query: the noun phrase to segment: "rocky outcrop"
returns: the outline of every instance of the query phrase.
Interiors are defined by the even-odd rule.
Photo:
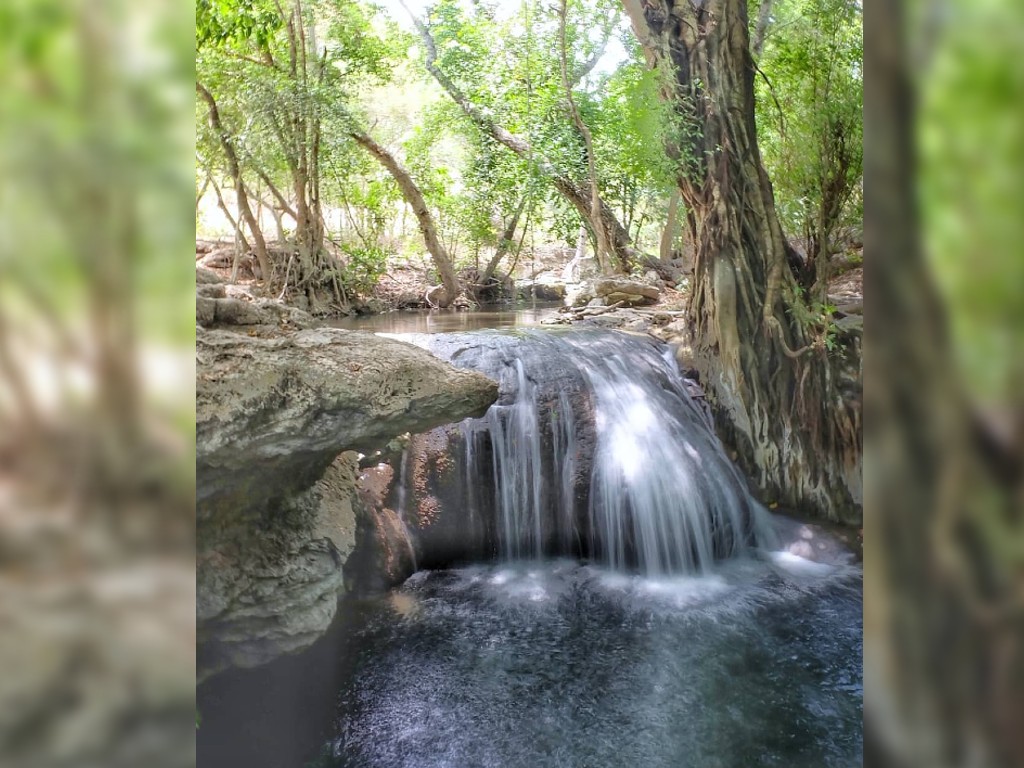
[[[231,666],[251,666],[310,645],[330,625],[343,584],[343,568],[357,542],[359,508],[357,451],[371,453],[397,434],[422,431],[484,412],[497,396],[496,384],[480,374],[458,370],[416,347],[370,334],[323,328],[264,338],[198,328],[197,332],[196,461],[198,677]]]
[[[290,329],[302,329],[312,327],[315,322],[308,313],[275,299],[256,298],[249,287],[226,283],[212,270],[197,265],[196,270],[196,324],[203,327],[256,326]]]
[[[560,301],[565,298],[568,288],[566,281],[560,279],[556,276],[549,274],[544,274],[532,279],[527,278],[515,281],[516,296],[522,300]]]
[[[573,286],[566,297],[567,305],[577,307],[588,305],[599,306],[608,306],[616,303],[622,306],[630,306],[654,304],[663,291],[657,283],[655,274],[655,280],[644,281],[615,276],[600,277]]]

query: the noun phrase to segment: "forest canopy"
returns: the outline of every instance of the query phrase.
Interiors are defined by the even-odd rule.
[[[372,294],[390,259],[432,255],[430,280],[443,284],[451,260],[448,292],[466,290],[477,300],[501,296],[495,288],[541,246],[587,249],[601,272],[637,272],[694,254],[693,231],[676,192],[676,180],[688,170],[668,138],[679,129],[679,116],[666,99],[664,76],[650,68],[620,2],[517,3],[442,1],[428,5],[390,2],[382,6],[338,0],[200,0],[197,4],[197,227],[205,235],[235,238],[238,247],[234,271],[247,269],[274,293],[303,292],[316,312],[345,311],[357,296]],[[860,4],[846,0],[785,0],[750,6],[751,39],[756,47],[758,136],[787,232],[808,266],[829,257],[857,259],[861,215]]]

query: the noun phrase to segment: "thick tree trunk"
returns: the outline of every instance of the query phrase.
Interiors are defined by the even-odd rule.
[[[235,184],[239,212],[249,228],[254,241],[256,255],[264,281],[268,283],[271,279],[270,262],[267,251],[265,240],[251,208],[246,194],[239,161],[229,134],[223,125],[215,99],[207,88],[196,81],[196,91],[207,104],[209,111],[209,119],[211,127],[217,135],[229,167],[229,171]]]
[[[421,192],[409,173],[392,154],[365,133],[355,132],[350,135],[355,141],[380,162],[397,183],[403,196],[415,214],[428,251],[432,258],[444,288],[444,296],[439,299],[439,306],[448,307],[459,294],[459,286],[451,259],[440,240],[435,223]]]
[[[492,116],[471,102],[461,90],[436,64],[437,54],[435,43],[427,27],[414,15],[409,12],[419,32],[426,50],[426,68],[464,113],[481,130],[522,158],[531,162],[544,174],[556,189],[575,209],[596,234],[604,232],[616,260],[608,268],[613,271],[629,272],[633,262],[643,257],[634,247],[628,233],[606,202],[599,197],[595,211],[592,190],[583,188],[574,180],[558,172],[550,161],[536,152],[525,138],[512,133],[495,121]]]
[[[772,189],[760,159],[754,122],[753,64],[750,52],[746,3],[741,0],[623,0],[650,66],[664,71],[664,96],[674,104],[684,127],[671,150],[684,162],[678,181],[683,203],[695,218],[697,239],[690,309],[693,360],[704,381],[724,439],[736,450],[740,463],[768,499],[830,519],[857,521],[861,515],[861,413],[859,384],[847,382],[847,393],[839,390],[844,355],[851,355],[854,368],[859,365],[858,338],[831,354],[826,354],[823,324],[815,328],[799,297],[787,259],[787,247],[775,210]]]

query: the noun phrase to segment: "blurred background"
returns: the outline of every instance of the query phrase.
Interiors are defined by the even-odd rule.
[[[5,0],[0,5],[0,702],[0,765],[154,766],[194,764],[194,354],[192,241],[194,18],[192,4],[168,0]]]
[[[1024,174],[1024,63],[1018,53],[1024,43],[1024,7],[1004,0],[873,3],[865,9],[865,143],[868,339],[865,351],[865,723],[867,764],[891,766],[1024,766],[1024,360],[1022,341],[1024,313]]]
[[[5,0],[0,5],[0,671],[0,765],[157,766],[194,764],[194,345],[192,240],[194,236],[194,6],[177,0]],[[865,645],[867,764],[889,766],[1024,766],[1024,260],[1024,58],[1024,7],[1010,0],[881,0],[865,10],[865,142],[868,339],[866,355]]]

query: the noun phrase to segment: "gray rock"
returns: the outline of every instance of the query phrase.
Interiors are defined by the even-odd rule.
[[[198,325],[205,326],[212,325],[215,319],[216,309],[216,300],[212,298],[202,297],[197,295],[196,300],[196,321]]]
[[[606,296],[619,293],[623,294],[641,296],[655,301],[661,294],[661,289],[657,286],[638,281],[620,277],[604,277],[594,281],[594,294],[598,296]]]
[[[259,312],[258,308],[251,302],[230,298],[216,300],[215,323],[229,325],[254,325],[267,324],[268,318],[267,314]]]
[[[228,331],[197,328],[196,441],[197,591],[198,675],[202,677],[231,666],[251,666],[308,646],[325,630],[334,616],[344,579],[342,570],[358,540],[356,523],[360,510],[356,488],[358,462],[353,450],[371,453],[399,434],[422,431],[483,413],[497,396],[497,385],[481,374],[460,370],[409,344],[365,333],[326,328],[300,331],[272,338],[257,338]]]
[[[214,298],[224,298],[226,295],[226,286],[222,283],[197,283],[196,288],[196,295],[201,297]]]
[[[621,276],[605,276],[584,282],[572,287],[566,298],[567,305],[579,307],[588,305],[594,298],[603,298],[608,305],[622,300],[630,304],[647,304],[654,303],[662,293],[660,287]]]
[[[251,285],[247,284],[228,284],[226,287],[226,296],[230,298],[255,299],[256,295]],[[305,310],[308,306],[308,301],[303,293],[294,298],[293,304],[299,308]]]
[[[196,286],[206,284],[216,284],[224,282],[216,273],[209,269],[197,265],[196,270]]]
[[[198,530],[202,532],[196,570],[197,672],[199,679],[229,667],[258,665],[285,653],[301,650],[319,638],[335,616],[338,598],[345,586],[341,564],[351,553],[356,541],[355,494],[358,470],[357,454],[348,451],[337,458],[311,490],[270,506],[255,526],[244,518],[220,517],[215,528],[204,524]]]

